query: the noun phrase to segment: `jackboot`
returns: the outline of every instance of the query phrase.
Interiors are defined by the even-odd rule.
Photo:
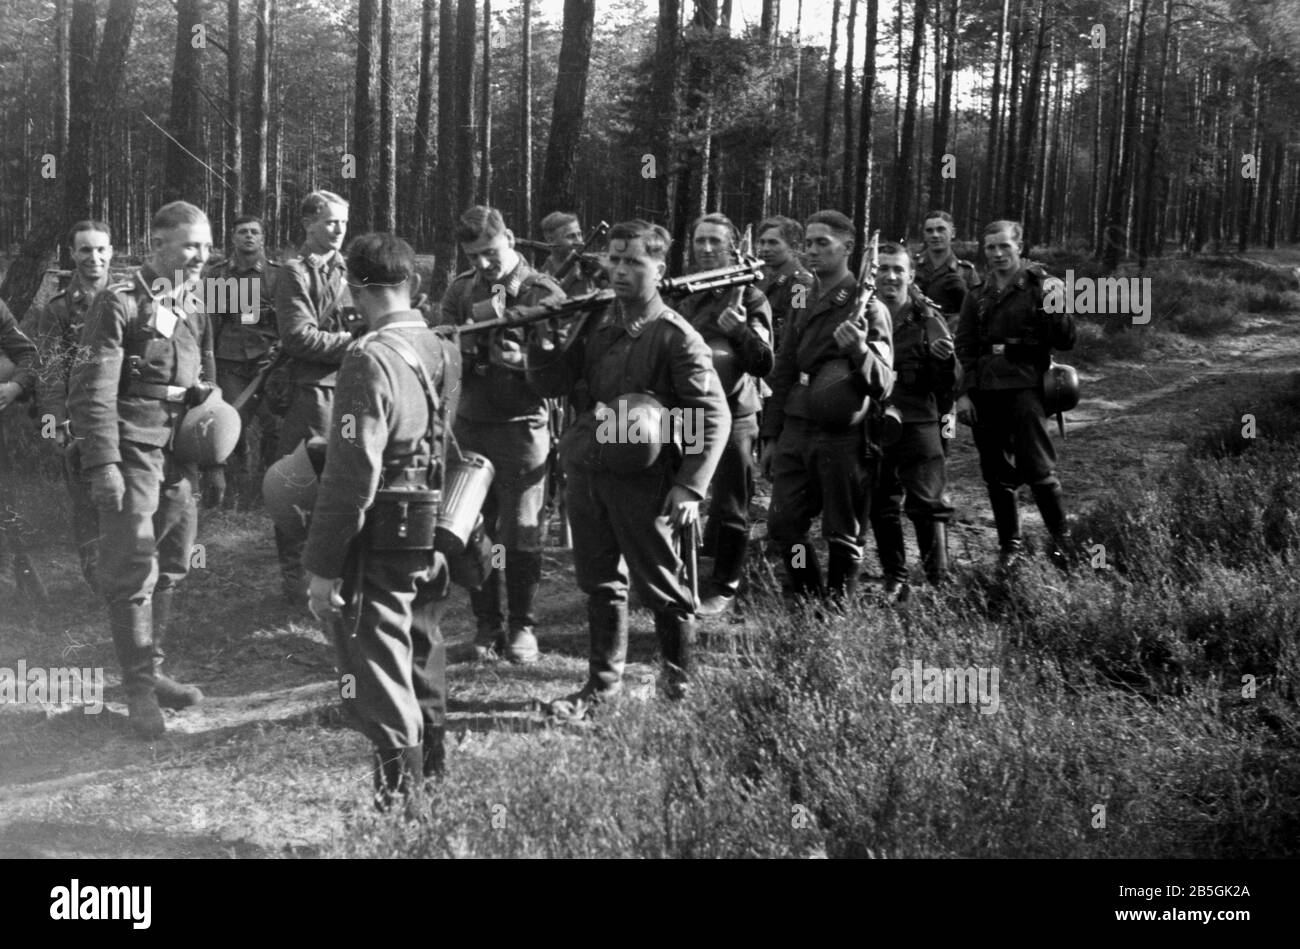
[[[580,721],[589,717],[596,707],[620,694],[623,688],[622,678],[625,666],[629,631],[628,606],[626,601],[611,602],[589,598],[587,606],[590,641],[589,670],[588,680],[579,691],[552,701],[548,706],[549,715],[567,721]]]
[[[723,613],[731,607],[738,592],[744,568],[748,545],[748,531],[718,527],[717,540],[711,585],[713,592],[700,604],[697,613],[701,615],[715,615]]]
[[[847,605],[856,594],[862,563],[861,559],[855,556],[853,552],[835,544],[830,544],[827,577],[827,593],[831,600],[843,606]]]
[[[301,556],[305,541],[305,535],[290,534],[277,525],[274,529],[274,533],[282,581],[282,592],[285,599],[290,605],[299,608],[306,608],[308,599],[307,592],[308,583],[301,564]]]
[[[198,704],[204,698],[201,690],[195,686],[178,683],[162,671],[165,655],[163,644],[167,634],[171,617],[175,589],[170,587],[162,590],[155,589],[152,599],[152,618],[153,634],[152,669],[155,681],[155,694],[159,705],[164,708],[181,709]]]
[[[946,579],[948,564],[946,522],[919,520],[914,524],[918,540],[918,544],[928,582],[933,586],[942,586]]]
[[[908,575],[906,563],[905,540],[901,521],[895,518],[872,518],[872,527],[883,575],[883,584],[882,591],[887,599],[898,601],[906,599],[908,591]]]
[[[493,568],[479,589],[469,591],[469,598],[476,620],[476,634],[474,645],[479,654],[479,658],[491,658],[503,654],[506,644],[506,620],[502,609],[503,579],[503,568]]]
[[[388,812],[393,805],[411,797],[420,787],[423,770],[423,748],[419,746],[391,749],[376,748],[374,752],[374,806],[378,812]]]
[[[792,545],[785,551],[784,558],[790,583],[789,596],[796,601],[802,597],[820,599],[824,593],[821,569],[815,548],[809,542],[797,545]],[[796,557],[802,562],[802,566],[796,566]]]
[[[506,552],[506,593],[509,616],[509,630],[502,651],[504,658],[514,663],[533,663],[541,657],[534,631],[535,622],[534,603],[541,579],[542,556],[540,552],[514,550]]]
[[[425,779],[433,778],[440,780],[445,777],[446,770],[445,731],[445,726],[432,726],[426,725],[424,729],[422,751],[422,773]]]
[[[109,603],[110,630],[122,672],[123,685],[127,695],[128,714],[131,726],[138,736],[147,739],[156,739],[165,734],[165,722],[155,694],[155,681],[153,669],[152,615],[150,605],[129,601]]]
[[[661,691],[668,699],[676,701],[685,698],[688,692],[697,629],[695,616],[684,616],[674,611],[655,611],[655,627],[664,668]]]
[[[988,491],[998,536],[1000,552],[999,567],[1010,568],[1020,559],[1022,548],[1021,530],[1016,493],[1014,488],[988,486]]]
[[[1068,572],[1077,557],[1077,549],[1074,543],[1063,506],[1063,493],[1058,483],[1047,485],[1032,485],[1031,489],[1045,525],[1052,539],[1053,548],[1048,556],[1058,568]]]

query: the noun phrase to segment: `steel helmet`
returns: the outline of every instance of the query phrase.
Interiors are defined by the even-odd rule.
[[[810,394],[810,407],[816,420],[822,425],[831,429],[847,429],[862,422],[866,417],[869,407],[869,398],[859,390],[858,374],[854,372],[848,358],[835,358],[823,364],[813,379]]]
[[[721,383],[723,394],[729,396],[734,395],[739,391],[744,374],[741,369],[734,349],[729,341],[720,337],[716,337],[709,340],[714,369]]]
[[[176,459],[185,464],[195,463],[202,467],[222,465],[235,449],[241,433],[241,420],[238,412],[221,398],[219,390],[214,389],[203,402],[187,411],[175,436],[173,448]]]
[[[288,533],[300,535],[305,533],[307,520],[315,505],[319,484],[318,474],[312,465],[305,441],[299,443],[292,453],[281,458],[268,468],[262,481],[262,493],[266,509],[277,527]]]
[[[1078,405],[1080,389],[1077,371],[1070,366],[1053,362],[1043,375],[1043,394],[1045,414],[1049,416],[1069,411]]]
[[[617,397],[597,414],[596,440],[602,465],[609,470],[621,474],[633,474],[646,470],[658,460],[664,445],[672,441],[672,431],[665,431],[665,423],[670,424],[670,418],[657,398],[647,393],[632,393]]]

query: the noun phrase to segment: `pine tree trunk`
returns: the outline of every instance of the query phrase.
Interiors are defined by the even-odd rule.
[[[849,10],[846,37],[846,49],[844,79],[843,110],[843,141],[844,145],[841,186],[835,203],[841,206],[851,206],[853,198],[853,178],[856,161],[855,112],[854,107],[854,66],[856,21],[858,4],[858,0],[849,0]]]
[[[858,161],[855,173],[854,210],[855,243],[852,265],[855,272],[865,247],[871,201],[872,149],[872,108],[876,78],[876,52],[879,0],[866,0],[867,35],[865,39],[858,133]]]
[[[823,206],[829,202],[831,190],[830,175],[830,147],[831,143],[833,104],[837,73],[835,62],[838,48],[837,44],[841,5],[841,0],[834,0],[831,22],[831,38],[826,73],[826,81],[823,102],[822,131],[820,159],[820,178],[818,200]]]
[[[907,69],[907,94],[905,110],[903,114],[899,153],[900,158],[894,179],[894,194],[895,200],[889,234],[895,238],[904,238],[908,233],[909,228],[913,165],[911,158],[915,142],[921,55],[924,43],[924,32],[926,12],[926,0],[915,0],[912,40]]]
[[[227,183],[229,187],[222,190],[227,197],[225,222],[226,234],[232,230],[234,218],[243,213],[242,100],[240,24],[240,0],[227,0],[227,153]]]
[[[379,152],[380,168],[376,220],[377,229],[389,232],[397,231],[397,142],[395,93],[396,79],[393,58],[393,35],[392,6],[395,0],[380,0],[379,74],[380,130]]]
[[[412,236],[417,246],[425,246],[429,237],[424,214],[424,206],[432,132],[431,123],[435,90],[435,41],[438,16],[438,0],[422,0],[420,57],[416,116],[412,150],[410,202],[402,201],[405,219],[401,229]]]
[[[523,0],[523,14],[521,44],[522,54],[520,89],[520,164],[519,201],[516,218],[519,226],[526,233],[531,233],[534,225],[534,211],[532,199],[532,180],[533,176],[532,153],[532,71],[531,67],[532,45],[532,0]]]
[[[250,165],[245,184],[246,188],[244,206],[249,212],[265,217],[267,211],[268,185],[267,181],[268,127],[270,108],[271,66],[273,52],[275,0],[258,0],[253,81],[252,113],[250,119],[251,140],[248,155]]]
[[[979,207],[978,216],[981,222],[990,221],[995,213],[995,204],[1002,89],[1002,68],[1009,12],[1009,0],[1003,0],[995,55],[993,84],[989,113],[989,124],[983,187]]]
[[[592,45],[595,5],[594,0],[565,0],[563,30],[550,136],[548,141],[542,181],[542,192],[555,207],[568,210],[576,207],[575,184],[575,168],[585,112],[585,101]]]
[[[202,83],[201,45],[197,45],[203,18],[203,0],[176,0],[177,28],[171,84],[171,102],[167,125],[166,157],[162,200],[166,202],[180,199],[195,201],[203,193],[206,171],[202,165],[203,141],[203,114],[200,90]]]
[[[491,102],[491,0],[484,0],[483,27],[483,53],[482,84],[480,108],[480,174],[478,192],[479,203],[491,204],[491,119],[492,115]]]
[[[477,23],[477,0],[460,0],[458,8],[456,72],[456,106],[457,190],[461,204],[467,205],[473,201],[476,176],[475,172],[474,83]]]

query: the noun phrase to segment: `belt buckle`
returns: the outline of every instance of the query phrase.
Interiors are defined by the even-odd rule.
[[[800,372],[798,376],[798,384],[802,386],[808,386],[810,383],[810,378],[808,373],[804,372]]]
[[[1006,344],[1002,343],[995,344],[992,344],[992,351],[994,355],[1003,355],[1005,352]]]

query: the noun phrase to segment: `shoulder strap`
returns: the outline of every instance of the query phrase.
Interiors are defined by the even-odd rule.
[[[442,403],[429,375],[427,368],[408,342],[399,335],[381,333],[374,334],[374,340],[383,344],[395,352],[415,373],[425,394],[428,407],[429,416],[426,437],[429,443],[431,454],[435,443],[435,418],[442,418],[444,434],[440,461],[437,467],[439,474],[439,488],[446,468],[448,438],[454,443],[454,438],[442,412]],[[434,484],[434,460],[431,456],[426,483],[432,488]],[[457,455],[460,456],[460,448],[456,445]]]

